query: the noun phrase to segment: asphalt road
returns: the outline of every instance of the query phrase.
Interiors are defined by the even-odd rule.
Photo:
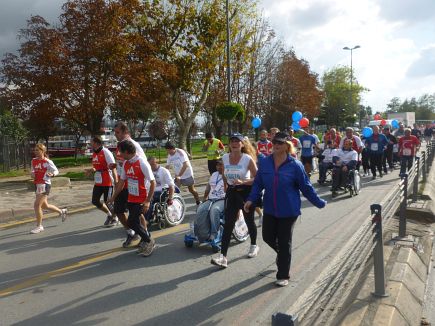
[[[153,255],[147,258],[137,255],[134,249],[127,250],[120,248],[125,235],[122,227],[108,229],[101,226],[105,218],[103,214],[95,210],[73,215],[63,224],[58,218],[45,221],[45,231],[37,235],[27,234],[31,226],[27,225],[0,231],[0,325],[241,325],[270,324],[271,316],[275,311],[285,311],[311,283],[370,214],[369,205],[380,202],[398,180],[398,171],[381,178],[364,184],[362,192],[356,197],[341,196],[331,200],[329,188],[325,186],[318,188],[319,194],[330,203],[322,211],[303,201],[303,212],[294,229],[293,256],[290,285],[285,288],[277,288],[274,284],[276,270],[274,253],[261,241],[261,228],[258,229],[260,250],[259,256],[253,259],[246,258],[249,242],[238,244],[234,242],[228,251],[229,267],[223,271],[209,263],[213,254],[210,247],[205,246],[189,248],[184,247],[183,238],[195,209],[191,195],[184,194],[189,209],[184,225],[153,232],[158,246]]]

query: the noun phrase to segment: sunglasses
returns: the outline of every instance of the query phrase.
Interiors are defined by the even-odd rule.
[[[282,145],[285,143],[282,141],[276,140],[272,140],[272,144],[277,145],[275,144]]]

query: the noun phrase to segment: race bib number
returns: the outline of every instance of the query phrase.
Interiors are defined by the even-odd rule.
[[[312,145],[311,141],[307,140],[304,140],[302,145],[304,146],[302,147],[308,149],[311,148],[311,143]]]
[[[393,153],[398,153],[399,152],[399,148],[398,144],[394,144],[393,147]]]
[[[403,155],[406,156],[411,156],[412,154],[412,150],[408,148],[404,148],[403,151]]]
[[[378,151],[378,143],[372,143],[370,148],[371,148],[372,151]]]
[[[225,175],[227,179],[233,181],[237,179],[240,179],[240,170],[236,164],[236,166],[232,165],[229,165],[225,167],[226,171],[225,170]]]
[[[36,187],[36,194],[42,194],[46,193],[46,184],[37,184]]]
[[[98,172],[95,172],[94,176],[94,180],[96,184],[101,184],[103,182],[102,177],[102,176],[101,172],[97,171]]]
[[[132,195],[133,196],[139,196],[139,185],[138,180],[128,178],[128,193]]]

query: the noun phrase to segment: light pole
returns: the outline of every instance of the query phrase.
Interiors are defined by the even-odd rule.
[[[353,96],[352,98],[353,90],[353,65],[352,58],[353,50],[360,48],[360,47],[361,46],[357,45],[351,48],[347,47],[347,46],[342,49],[345,50],[350,50],[351,54],[351,72],[350,83],[349,102],[350,108],[352,111],[353,107]]]

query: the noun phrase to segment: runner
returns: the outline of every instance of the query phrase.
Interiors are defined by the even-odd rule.
[[[139,245],[138,252],[145,256],[149,256],[153,251],[155,245],[155,241],[141,221],[141,216],[143,217],[149,209],[153,196],[156,183],[149,164],[142,156],[137,155],[135,145],[129,140],[125,140],[119,143],[118,148],[120,154],[125,160],[121,171],[120,178],[110,202],[114,202],[117,197],[124,191],[124,184],[127,183],[128,187],[128,192],[127,205],[129,213],[127,222],[129,227],[137,234],[141,237],[141,241]],[[146,185],[149,181],[149,191],[147,191]]]
[[[123,247],[128,247],[133,240],[139,239],[139,236],[135,234],[133,230],[129,228],[128,223],[126,212],[127,208],[128,188],[127,182],[125,182],[123,191],[117,196],[114,205],[114,212],[126,230],[127,234],[127,238],[123,243]],[[141,157],[146,161],[146,157],[144,152],[139,143],[138,143],[132,139],[129,132],[128,127],[124,122],[120,121],[115,124],[114,131],[115,136],[118,142],[118,146],[124,141],[128,140],[134,145],[136,150],[136,154]],[[121,154],[118,147],[115,156],[118,176],[120,176],[123,169],[123,165],[125,160]],[[144,218],[142,216],[141,220],[143,228],[146,228],[146,223]],[[109,168],[113,168],[112,164]]]
[[[32,160],[31,165],[31,176],[34,181],[36,189],[36,196],[34,204],[34,208],[37,226],[29,232],[35,234],[42,232],[44,228],[42,224],[43,214],[43,209],[47,209],[59,213],[59,214],[64,222],[67,216],[67,208],[61,209],[53,205],[48,204],[48,197],[51,187],[51,177],[58,175],[59,171],[51,160],[48,159],[46,147],[43,144],[37,143],[34,150],[35,156]]]
[[[304,133],[299,139],[302,145],[301,157],[301,161],[304,166],[306,172],[309,177],[311,176],[311,173],[313,165],[314,148],[317,148],[318,146],[316,143],[316,138],[305,131],[304,132]]]
[[[267,138],[267,130],[261,130],[259,137],[259,141],[257,143],[257,155],[262,155],[260,156],[265,157],[271,154],[272,152],[272,144]]]
[[[113,189],[113,185],[118,182],[118,176],[114,157],[112,153],[106,148],[103,145],[101,137],[96,136],[91,139],[91,146],[93,150],[92,159],[92,169],[85,170],[86,176],[94,175],[94,185],[92,195],[92,204],[107,215],[106,221],[104,222],[104,226],[111,227],[117,225],[119,222],[117,216],[113,217],[111,211],[107,205],[107,200],[111,197]],[[100,201],[102,194],[103,195],[104,203]]]
[[[173,196],[175,192],[175,185],[169,170],[159,164],[157,158],[152,156],[148,158],[148,162],[150,166],[155,179],[156,185],[153,197],[150,208],[144,218],[149,222],[152,217],[154,203],[159,201],[162,193],[163,188],[168,188],[168,193],[167,204],[172,206],[173,200]]]
[[[383,133],[386,137],[388,141],[388,144],[386,150],[384,151],[383,162],[383,169],[385,174],[389,173],[388,172],[387,167],[387,161],[391,173],[394,169],[393,160],[393,147],[398,143],[396,137],[390,133],[390,127],[386,126],[383,129]]]
[[[377,169],[381,178],[383,177],[382,165],[383,155],[384,151],[388,144],[388,141],[385,135],[379,133],[379,126],[373,126],[373,135],[366,139],[366,143],[368,144],[368,149],[370,166],[372,174],[372,180],[376,180],[376,169]]]
[[[215,171],[216,173],[216,163],[218,159],[220,159],[225,149],[225,147],[222,142],[218,139],[214,137],[213,133],[209,132],[208,131],[205,135],[206,139],[203,144],[203,151],[208,153],[207,154],[208,164],[208,169],[211,176]]]
[[[179,186],[187,186],[189,191],[193,196],[196,202],[196,206],[200,204],[199,195],[194,186],[195,183],[193,174],[193,170],[189,159],[187,153],[183,150],[175,147],[174,143],[168,142],[165,145],[168,154],[166,167],[167,169],[171,166],[173,166],[175,173],[175,183]]]
[[[420,146],[420,142],[418,138],[411,134],[411,129],[407,127],[404,131],[406,136],[399,138],[399,155],[401,159],[400,162],[400,174],[403,174],[412,167],[415,156]]]
[[[221,254],[215,258],[212,258],[211,263],[225,269],[228,265],[227,258],[227,254],[232,232],[239,215],[239,211],[243,208],[244,202],[249,194],[257,169],[255,162],[255,149],[251,146],[250,142],[245,140],[243,135],[237,133],[230,136],[230,153],[224,155],[222,159],[224,166],[224,181],[227,186],[225,208],[225,222],[221,245]],[[254,208],[248,212],[243,211],[244,218],[249,230],[251,245],[249,249],[248,256],[250,258],[256,257],[259,251],[259,247],[256,243],[257,237],[257,231],[254,219]]]

